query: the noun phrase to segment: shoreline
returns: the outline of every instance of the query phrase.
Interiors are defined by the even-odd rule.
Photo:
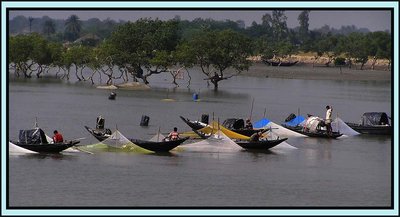
[[[302,63],[287,67],[281,66],[280,67],[274,66],[269,66],[263,63],[258,62],[254,62],[248,71],[244,71],[239,74],[239,76],[261,77],[270,78],[294,79],[313,80],[338,80],[361,81],[392,81],[392,71],[385,70],[355,69],[350,69],[347,67],[332,67],[334,66],[329,67],[318,65],[312,68],[312,64]]]

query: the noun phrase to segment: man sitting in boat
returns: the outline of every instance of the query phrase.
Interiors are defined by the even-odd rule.
[[[178,140],[180,137],[179,138],[179,133],[177,131],[177,127],[174,127],[173,131],[168,135],[166,139],[168,139],[170,141]]]
[[[62,143],[64,141],[63,138],[62,134],[60,133],[56,130],[55,129],[53,133],[54,133],[53,139],[54,143]]]
[[[263,134],[267,131],[269,130],[267,129],[263,129],[265,130],[261,130],[257,132],[256,132],[250,136],[250,140],[249,141],[253,142],[260,141],[261,139],[265,140],[267,138],[263,139]]]
[[[246,123],[245,128],[248,129],[253,129],[253,126],[250,120],[251,119],[246,119]]]
[[[260,131],[257,132],[251,135],[250,140],[252,142],[260,141],[260,136],[261,138],[262,132]]]

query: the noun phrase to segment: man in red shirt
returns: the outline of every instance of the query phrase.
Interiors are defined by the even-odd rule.
[[[58,133],[58,131],[56,130],[54,130],[54,134],[53,139],[54,143],[61,143],[63,142],[63,138],[62,134]]]

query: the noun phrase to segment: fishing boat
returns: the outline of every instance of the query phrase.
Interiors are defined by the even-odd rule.
[[[321,118],[314,116],[308,115],[310,116],[306,119],[301,116],[297,117],[292,114],[285,120],[286,122],[280,125],[288,129],[307,136],[311,137],[328,138],[335,139],[343,135],[342,133],[338,132],[331,132],[329,135],[328,132],[324,129],[323,128],[324,122]],[[298,122],[301,121],[302,119],[302,122]]]
[[[389,118],[386,113],[382,112],[367,112],[362,115],[361,121],[358,123],[359,124],[346,122],[347,125],[359,133],[363,134],[384,135],[392,135],[392,126],[390,125]]]
[[[308,131],[301,126],[297,126],[295,127],[282,124],[282,126],[286,128],[299,133],[310,137],[329,138],[335,139],[343,135],[342,133],[338,132],[333,132],[330,134],[328,134],[326,130],[319,129],[314,131]]]
[[[35,152],[42,153],[58,153],[79,143],[81,142],[79,140],[63,141],[65,142],[54,143],[48,142],[45,134],[43,130],[39,128],[35,128],[35,129],[24,130],[20,130],[19,135],[19,141],[9,141],[16,145],[22,148],[30,150]]]
[[[235,143],[245,149],[258,150],[267,150],[278,145],[283,142],[287,140],[289,138],[285,138],[279,139],[279,138],[275,140],[269,140],[251,141],[235,141]]]
[[[245,121],[242,119],[232,118],[228,118],[230,119],[226,119],[221,125],[232,131],[238,133],[242,135],[249,136],[249,137],[255,133],[259,132],[260,131],[264,129],[251,129],[245,128]]]
[[[182,116],[179,117],[190,127],[190,128],[194,130],[198,130],[203,128],[207,126],[208,125],[199,121],[192,121],[187,118],[186,118]]]
[[[264,63],[268,65],[275,66],[292,66],[296,64],[297,63],[299,62],[297,61],[291,62],[287,61],[289,62],[276,61],[268,60],[263,60]]]
[[[94,136],[97,140],[101,142],[102,141],[110,137],[111,133],[111,130],[109,129],[93,129],[87,126],[84,126],[89,133]]]
[[[150,141],[134,139],[129,139],[132,143],[136,144],[136,145],[148,150],[155,152],[168,152],[176,147],[180,145],[188,139],[190,137],[185,137],[177,140],[163,141],[158,142],[154,141]]]

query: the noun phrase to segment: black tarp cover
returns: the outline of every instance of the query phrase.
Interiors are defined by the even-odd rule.
[[[361,124],[365,126],[382,125],[389,125],[389,120],[387,114],[383,112],[367,112],[369,113],[364,113],[361,120]]]
[[[19,142],[29,144],[35,144],[48,143],[46,137],[45,133],[40,128],[36,128],[34,129],[24,130],[20,130],[19,135]]]
[[[245,125],[244,120],[242,119],[229,118],[231,119],[226,119],[223,123],[222,125],[227,128],[230,129],[243,129]]]

